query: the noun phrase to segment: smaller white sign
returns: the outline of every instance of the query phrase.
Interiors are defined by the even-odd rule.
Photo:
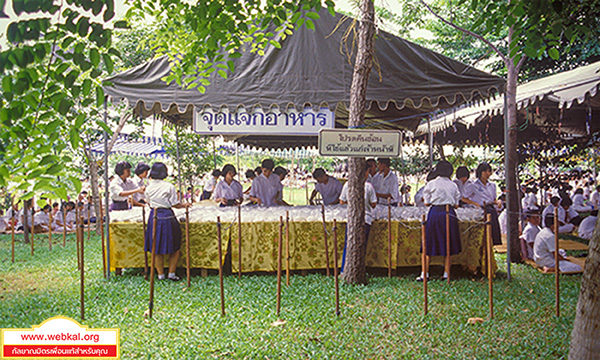
[[[317,112],[313,111],[311,107],[299,112],[293,109],[283,113],[277,109],[271,109],[267,113],[258,107],[252,114],[240,109],[236,112],[230,112],[225,108],[218,112],[213,112],[210,108],[195,113],[193,130],[199,134],[228,134],[251,135],[317,135],[320,129],[334,127],[334,112],[327,108],[322,108]]]
[[[373,157],[375,156],[388,157],[396,157],[400,155],[400,132],[396,131],[364,130],[357,130],[349,129],[345,130],[337,129],[324,129],[319,132],[319,153],[323,156]]]

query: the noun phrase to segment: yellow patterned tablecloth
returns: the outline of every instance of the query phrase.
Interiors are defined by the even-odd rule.
[[[279,223],[266,222],[242,223],[241,229],[242,249],[242,272],[276,271],[279,233]],[[323,227],[322,222],[290,222],[289,229],[290,270],[310,269],[324,269],[326,260]],[[142,223],[111,223],[110,228],[110,258],[111,268],[144,267]],[[400,222],[392,221],[392,268],[412,266],[420,266],[421,262],[420,246],[421,240],[420,222],[416,221]],[[201,268],[218,269],[217,227],[215,223],[190,223],[190,267]],[[460,264],[466,271],[486,273],[486,254],[484,244],[484,229],[482,225],[466,222],[459,223],[463,251],[452,258],[453,264]],[[388,223],[384,221],[375,221],[372,226],[367,247],[366,263],[368,267],[388,268]],[[238,224],[225,228],[231,224],[224,224],[222,236],[224,257],[227,250],[227,243],[231,238],[232,271],[238,272]],[[341,257],[344,245],[345,223],[337,223],[338,265],[341,265]],[[330,266],[333,266],[333,248],[332,223],[327,223],[329,256]],[[185,224],[182,224],[182,253],[179,266],[185,266]],[[283,269],[286,263],[286,230],[285,223],[282,231]],[[443,257],[434,257],[431,264],[443,264]],[[492,257],[494,273],[496,269],[496,264]]]

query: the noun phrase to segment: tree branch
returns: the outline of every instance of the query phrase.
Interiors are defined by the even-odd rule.
[[[504,62],[509,61],[506,55],[501,52],[498,48],[489,41],[482,36],[469,30],[463,28],[447,20],[435,12],[424,0],[419,0],[427,9],[430,13],[436,17],[441,21],[446,24],[462,32],[478,39],[490,47]]]
[[[128,119],[133,115],[129,112],[125,112],[121,117],[117,127],[114,132],[108,145],[108,150],[107,148],[108,153],[110,153],[116,141],[118,136],[123,128]]]

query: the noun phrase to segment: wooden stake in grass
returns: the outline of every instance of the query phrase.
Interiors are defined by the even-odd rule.
[[[242,267],[242,247],[241,240],[242,242],[241,234],[242,230],[241,213],[241,204],[238,204],[238,278],[241,279]]]
[[[289,227],[289,211],[286,211],[286,234],[285,232],[286,240],[286,285],[289,286],[290,284],[290,258]]]
[[[427,253],[426,234],[426,215],[422,215],[421,229],[422,253],[422,271],[423,277],[424,307],[424,315],[428,315],[428,290],[427,286],[428,278],[428,271],[427,267],[428,259]]]
[[[10,220],[11,230],[11,249],[12,259],[12,263],[14,263],[15,259],[14,252],[15,254],[15,223],[11,216]],[[14,213],[14,207],[13,209],[14,204],[11,204],[12,213]]]
[[[190,249],[189,222],[189,207],[186,207],[186,268],[187,286],[189,289],[191,280],[190,277]]]
[[[392,272],[392,231],[391,212],[391,205],[390,198],[388,198],[388,278],[391,278]]]
[[[489,313],[490,319],[494,319],[493,298],[493,283],[492,262],[493,250],[492,246],[491,219],[491,214],[487,214],[486,219],[487,255],[488,281],[489,309]]]
[[[157,209],[152,209],[151,213],[153,222],[152,227],[152,235],[151,258],[150,281],[149,307],[148,312],[149,318],[152,318],[153,307],[154,293],[154,278],[155,266],[156,244],[156,240],[157,218]]]
[[[84,293],[85,295],[84,286],[84,230],[83,217],[79,217],[76,222],[77,226],[76,230],[77,240],[79,243],[78,250],[79,248],[78,258],[78,262],[80,266],[80,307],[81,319],[84,320],[85,318],[85,312]]]
[[[558,227],[559,229],[558,222],[558,209],[556,206],[554,209],[554,231],[555,253],[554,251],[555,259],[555,296],[556,316],[559,317],[560,315],[560,290],[559,277],[560,273],[559,260],[559,234]]]
[[[221,311],[221,315],[225,317],[225,307],[223,279],[222,248],[222,241],[221,226],[220,217],[217,217],[217,233],[218,241],[219,271],[220,289]]]
[[[144,247],[144,276],[145,280],[148,280],[149,273],[147,252]],[[143,229],[143,236],[145,240],[146,230],[146,221],[145,210],[145,206],[142,206]],[[104,240],[103,243],[103,253],[104,251]]]
[[[450,251],[450,215],[449,210],[450,212],[450,207],[447,203],[446,206],[446,256],[445,260],[447,265],[448,272],[447,277],[447,283],[450,284],[450,270],[451,266],[450,259],[451,258]]]
[[[330,267],[328,245],[327,234],[326,225],[324,204],[322,202],[321,205],[322,219],[323,227],[323,231],[325,248],[325,252],[326,270],[326,275],[330,277]]]
[[[31,237],[31,256],[35,255],[34,254],[34,248],[35,228],[33,216],[33,212],[29,215],[31,215]],[[25,226],[28,226],[26,223]],[[27,211],[29,211],[28,209]]]
[[[107,263],[106,258],[107,256],[105,246],[105,235],[103,217],[103,212],[101,209],[100,213],[100,217],[101,218],[97,219],[96,226],[100,226],[101,232],[101,246],[103,265],[103,273],[105,278],[108,279],[107,274]]]
[[[334,261],[334,266],[333,268],[334,272],[335,294],[335,312],[336,316],[340,316],[339,301],[339,284],[338,267],[337,265],[338,261],[337,250],[338,252],[337,241],[337,231],[336,218],[333,221],[333,245],[334,249],[333,253]]]
[[[76,243],[77,251],[78,257],[77,255],[78,261],[78,270],[82,269],[81,268],[80,255],[79,257],[80,251],[80,241],[79,237],[80,217],[79,207],[77,203],[75,207],[76,217],[75,223],[76,231]],[[66,226],[66,218],[64,221],[64,225]]]
[[[66,245],[66,203],[63,202],[62,207],[62,214],[63,232],[63,247],[67,246]]]
[[[91,235],[91,211],[90,204],[88,201],[87,206],[87,227],[88,241],[90,241]],[[88,200],[89,202],[89,197]]]
[[[51,202],[52,201],[48,200],[48,205],[50,205],[49,218],[48,231],[49,249],[51,252],[52,248],[52,224],[53,220],[52,215],[52,209]]]
[[[279,229],[278,245],[277,274],[277,304],[276,308],[277,318],[280,314],[281,290],[281,283],[282,261],[282,248],[283,226],[283,218],[284,217],[280,216]]]

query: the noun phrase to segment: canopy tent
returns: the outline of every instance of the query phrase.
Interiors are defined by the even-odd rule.
[[[224,108],[234,112],[241,108],[251,113],[256,108],[269,109],[275,107],[283,111],[293,107],[300,111],[306,107],[317,109],[325,107],[335,112],[335,127],[347,127],[351,84],[353,73],[353,55],[348,53],[354,34],[354,20],[339,14],[333,17],[323,9],[313,31],[303,26],[281,41],[281,49],[269,46],[262,57],[245,49],[243,57],[233,60],[236,71],[225,79],[214,72],[209,78],[210,84],[203,95],[197,89],[185,89],[174,83],[166,84],[162,79],[170,73],[171,65],[167,57],[161,57],[107,79],[106,94],[116,102],[126,100],[136,113],[144,116],[160,113],[169,121],[191,125],[195,112],[208,108],[217,111]],[[504,79],[483,72],[380,30],[375,41],[375,58],[367,92],[366,126],[375,129],[405,129],[416,130],[421,114],[488,97],[504,89]],[[236,136],[238,143],[271,148],[284,148],[316,145],[318,136],[285,136],[273,135]]]
[[[542,150],[546,150],[560,145],[585,144],[591,139],[593,134],[600,131],[600,96],[597,89],[600,84],[600,61],[592,64],[525,83],[517,87],[517,100],[518,116],[517,123],[519,143]],[[418,137],[428,133],[429,126],[435,134],[434,138],[437,143],[469,144],[474,145],[483,144],[502,145],[504,138],[504,123],[503,119],[504,107],[503,99],[497,99],[488,103],[448,110],[441,115],[431,120],[429,124],[426,120],[420,124],[415,134]]]
[[[120,153],[130,155],[153,157],[162,157],[166,156],[162,138],[145,136],[141,137],[133,137],[127,134],[120,134],[112,148],[111,153]],[[98,142],[92,146],[90,150],[94,153],[100,154],[104,153],[104,142]]]

